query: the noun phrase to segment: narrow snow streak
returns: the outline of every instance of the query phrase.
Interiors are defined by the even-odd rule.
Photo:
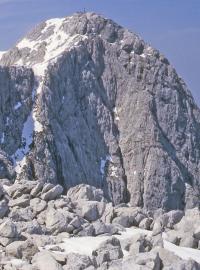
[[[32,113],[31,113],[24,124],[24,125],[22,133],[22,144],[21,148],[18,149],[14,155],[13,158],[15,165],[16,165],[15,170],[18,173],[20,173],[22,168],[25,163],[26,159],[25,155],[29,152],[30,148],[31,147],[29,147],[32,142],[33,138],[34,124],[33,117]]]
[[[2,145],[5,141],[5,133],[3,131],[1,139],[1,143]]]
[[[23,103],[19,102],[14,106],[14,110],[18,110],[22,105],[22,104]]]
[[[0,61],[1,59],[6,52],[7,51],[0,51]]]

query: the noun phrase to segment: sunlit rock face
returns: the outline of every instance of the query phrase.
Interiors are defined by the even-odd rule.
[[[198,204],[200,193],[199,166],[200,154],[200,113],[189,90],[165,57],[146,43],[137,35],[111,21],[93,13],[77,13],[70,17],[48,20],[37,27],[10,50],[2,55],[0,62],[2,66],[0,70],[1,112],[0,121],[1,149],[12,159],[17,179],[39,180],[45,182],[59,183],[66,188],[82,183],[86,183],[103,189],[106,197],[116,204],[130,201],[131,205],[153,210],[158,208],[171,209],[181,209],[193,207]],[[6,124],[9,119],[9,128]]]

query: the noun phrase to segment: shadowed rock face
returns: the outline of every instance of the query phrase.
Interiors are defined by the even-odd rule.
[[[127,201],[136,206],[141,206],[153,211],[158,208],[171,209],[181,209],[193,207],[198,204],[200,193],[199,166],[200,154],[200,112],[185,84],[167,60],[159,52],[148,45],[136,35],[121,27],[113,22],[93,13],[79,13],[67,18],[48,21],[39,26],[23,40],[3,56],[0,62],[3,66],[18,65],[23,65],[33,69],[37,83],[35,87],[36,93],[34,104],[23,109],[23,113],[11,116],[17,125],[19,135],[14,138],[10,138],[5,146],[1,143],[1,147],[8,155],[13,155],[19,146],[24,123],[32,110],[33,118],[33,136],[29,150],[25,154],[20,170],[17,170],[17,178],[36,180],[61,184],[67,188],[82,183],[86,183],[103,189],[106,196],[116,204]],[[33,79],[31,76],[25,80],[29,90],[26,91],[27,99],[31,97]],[[0,77],[1,93],[5,91],[2,86],[8,79]],[[22,74],[26,75],[31,70],[23,68]],[[6,110],[2,109],[4,119]],[[12,93],[17,91],[12,87]],[[23,88],[25,82],[21,81]],[[1,125],[1,134],[3,129]]]

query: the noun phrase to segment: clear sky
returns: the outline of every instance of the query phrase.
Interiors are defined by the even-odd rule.
[[[93,11],[104,15],[114,20],[120,24],[141,35],[143,39],[161,51],[170,61],[177,70],[180,76],[184,78],[199,105],[200,105],[200,12],[200,0],[0,0],[0,50],[6,50],[12,46],[20,38],[36,24],[48,18],[66,16],[78,11]]]

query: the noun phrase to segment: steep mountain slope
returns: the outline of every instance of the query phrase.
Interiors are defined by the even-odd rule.
[[[192,207],[199,203],[200,189],[199,167],[200,151],[200,112],[184,82],[179,77],[166,58],[134,34],[111,21],[93,13],[77,13],[70,17],[50,20],[39,25],[13,48],[3,55],[0,64],[14,70],[22,70],[21,66],[25,66],[22,73],[24,80],[19,80],[20,85],[29,84],[27,95],[31,101],[33,97],[35,102],[30,102],[26,112],[19,107],[20,113],[9,115],[20,131],[21,141],[19,136],[15,139],[7,137],[8,143],[1,143],[1,148],[13,158],[18,179],[28,179],[62,184],[66,188],[82,183],[87,183],[103,189],[105,194],[116,204],[129,200],[133,206],[140,206],[153,210],[161,207],[167,210],[179,208]],[[29,68],[33,70],[35,77],[34,87],[32,77],[26,78],[26,73],[31,72]],[[2,100],[1,108],[6,107],[6,101]],[[5,131],[1,124],[0,129],[2,137]],[[1,85],[9,79],[1,78]],[[0,86],[2,94],[7,90]],[[2,110],[4,119],[6,117],[4,108]],[[9,93],[9,98],[13,98],[13,94]]]

